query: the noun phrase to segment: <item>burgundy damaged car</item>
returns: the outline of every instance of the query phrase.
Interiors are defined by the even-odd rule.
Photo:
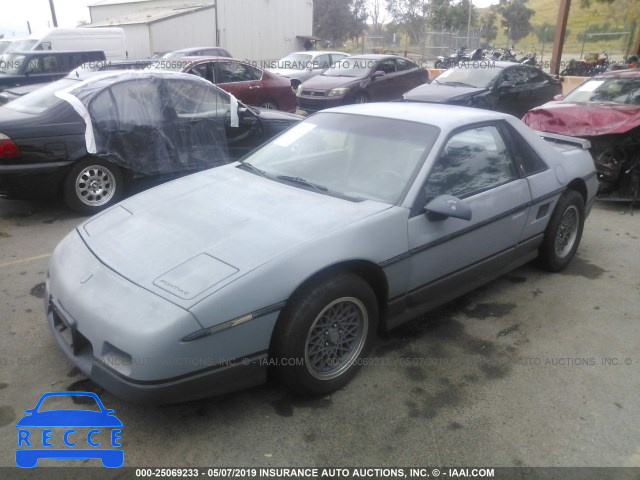
[[[640,200],[640,69],[632,69],[601,74],[584,82],[566,96],[533,109],[524,116],[523,121],[530,127],[537,130],[584,138],[591,142],[591,151],[597,168],[600,185],[599,198],[610,200]]]

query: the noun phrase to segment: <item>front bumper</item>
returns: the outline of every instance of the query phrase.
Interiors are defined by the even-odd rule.
[[[326,96],[320,97],[298,96],[297,97],[298,108],[307,112],[317,112],[317,111],[333,107],[344,105],[348,103],[344,96],[340,96],[330,97]]]
[[[131,402],[153,404],[173,403],[226,393],[261,383],[266,381],[268,336],[261,345],[247,340],[247,329],[257,326],[245,325],[192,341],[181,341],[188,335],[203,328],[190,312],[127,280],[101,263],[86,246],[75,230],[61,242],[51,258],[45,293],[47,319],[54,338],[65,355],[88,377],[113,394]]]

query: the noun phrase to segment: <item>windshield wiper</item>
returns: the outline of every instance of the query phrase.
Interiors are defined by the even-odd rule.
[[[277,176],[278,179],[306,186],[322,192],[327,192],[328,188],[308,181],[303,178],[284,175],[279,175],[281,176]]]
[[[250,163],[246,162],[239,162],[238,168],[242,168],[251,172],[257,174],[261,176],[265,176],[265,172],[264,171],[259,169]]]

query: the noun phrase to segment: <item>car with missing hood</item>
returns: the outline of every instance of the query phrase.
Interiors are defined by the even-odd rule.
[[[551,272],[565,268],[576,252],[598,186],[587,141],[546,133],[549,143],[513,116],[472,108],[392,102],[341,107],[311,115],[240,161],[173,181],[132,197],[81,224],[58,245],[51,256],[45,288],[46,314],[53,337],[66,356],[88,377],[115,395],[136,402],[171,403],[228,392],[265,381],[269,369],[292,391],[306,395],[325,395],[346,385],[362,363],[379,329],[393,328],[535,258]]]
[[[120,72],[95,72],[69,76],[0,107],[0,195],[16,198],[29,198],[61,194],[70,207],[82,213],[95,213],[117,202],[128,191],[137,189],[143,179],[146,183],[162,181],[227,163],[242,156],[302,118],[296,115],[244,106],[231,95],[201,78],[181,73],[131,70]]]
[[[299,108],[310,113],[323,109],[343,105],[394,100],[400,99],[403,93],[428,81],[428,72],[409,59],[394,55],[371,54],[348,57],[339,61],[322,73],[302,83],[296,91]]]
[[[640,70],[633,69],[605,73],[586,80],[566,96],[533,109],[524,116],[523,121],[533,129],[589,139],[598,174],[600,189],[599,198],[605,200],[640,200]]]
[[[419,86],[403,94],[403,100],[408,101],[451,104],[493,110],[514,115],[519,118],[532,108],[549,101],[562,92],[561,82],[532,66],[489,60],[463,62],[434,78],[430,83]]]

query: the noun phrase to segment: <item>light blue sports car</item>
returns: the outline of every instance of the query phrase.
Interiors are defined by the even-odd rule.
[[[89,378],[120,397],[138,402],[169,403],[222,393],[263,382],[270,368],[287,387],[300,394],[323,395],[342,387],[352,378],[379,330],[399,325],[535,258],[551,272],[564,268],[574,256],[598,186],[588,141],[555,135],[536,133],[510,115],[463,107],[400,103],[382,103],[350,106],[323,111],[300,122],[241,161],[186,177],[132,197],[81,224],[60,243],[51,257],[46,296],[47,315],[54,337],[64,352]]]

